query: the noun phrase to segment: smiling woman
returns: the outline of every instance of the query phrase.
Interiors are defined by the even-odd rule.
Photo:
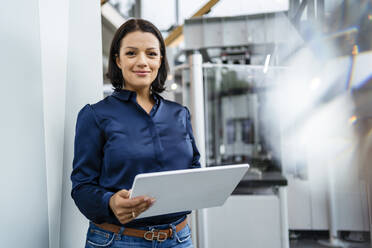
[[[195,144],[191,126],[190,114],[187,108],[162,98],[158,93],[164,91],[164,83],[167,77],[168,66],[163,39],[158,29],[150,22],[140,19],[131,19],[123,24],[117,31],[111,44],[108,74],[115,91],[112,95],[92,105],[88,104],[79,112],[76,128],[73,169],[71,176],[72,184],[72,196],[79,209],[90,221],[85,247],[156,247],[160,241],[163,247],[191,248],[192,244],[186,216],[190,211],[174,213],[145,218],[136,218],[154,204],[156,199],[146,196],[130,198],[130,189],[137,174],[150,172],[186,169],[200,167],[199,160],[200,156]],[[188,185],[178,185],[184,187]]]
[[[153,66],[155,62],[160,63],[158,70],[150,75],[156,75],[156,76],[151,83],[151,90],[157,93],[160,93],[164,91],[164,83],[167,77],[169,68],[166,54],[165,43],[159,30],[151,23],[147,21],[139,19],[131,19],[121,26],[117,31],[112,41],[110,51],[109,64],[107,76],[111,81],[115,89],[119,90],[126,86],[126,82],[131,79],[128,79],[125,74],[126,70],[122,71],[122,66],[125,70],[125,61],[128,61],[129,65],[142,59],[140,62],[149,62]],[[139,65],[136,69],[144,70]]]
[[[116,54],[116,65],[121,69],[126,89],[131,90],[138,90],[142,88],[149,88],[156,77],[161,64],[160,45],[158,39],[151,33],[139,31],[135,31],[125,36],[122,40],[119,54]]]

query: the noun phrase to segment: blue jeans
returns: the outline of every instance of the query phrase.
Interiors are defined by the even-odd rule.
[[[85,248],[125,248],[129,247],[134,248],[168,248],[172,247],[181,248],[193,248],[190,229],[188,225],[178,232],[175,231],[175,226],[184,220],[183,218],[170,224],[153,226],[138,228],[137,229],[147,230],[158,229],[162,229],[173,228],[173,237],[169,238],[162,242],[156,241],[158,240],[151,241],[141,238],[123,235],[104,230],[98,227],[93,223],[91,222],[88,230],[86,244]],[[123,226],[122,230],[126,229]]]

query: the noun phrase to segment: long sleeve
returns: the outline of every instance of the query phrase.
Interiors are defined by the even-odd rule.
[[[89,219],[96,223],[101,223],[106,221],[111,217],[112,219],[112,213],[109,207],[109,200],[113,193],[99,186],[99,179],[101,171],[103,156],[103,149],[105,138],[103,133],[99,126],[96,116],[92,107],[88,104],[79,112],[76,125],[75,141],[74,146],[74,153],[73,168],[71,176],[72,186],[71,195],[80,211]]]
[[[187,132],[189,135],[190,136],[193,149],[193,155],[192,166],[193,168],[197,167],[201,167],[200,162],[200,154],[198,150],[196,145],[195,140],[193,133],[191,122],[190,113],[187,107],[185,107],[187,113],[186,120],[186,124]]]

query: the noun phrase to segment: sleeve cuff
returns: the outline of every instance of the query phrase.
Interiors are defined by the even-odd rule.
[[[114,193],[112,192],[106,192],[103,196],[103,208],[104,212],[107,217],[113,217],[114,215],[110,207],[109,206],[109,201],[111,197]]]

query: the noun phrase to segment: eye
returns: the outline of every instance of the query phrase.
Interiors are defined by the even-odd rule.
[[[128,56],[134,56],[135,54],[135,52],[133,51],[127,51],[125,54]]]
[[[158,53],[154,52],[149,52],[149,56],[158,56]]]

